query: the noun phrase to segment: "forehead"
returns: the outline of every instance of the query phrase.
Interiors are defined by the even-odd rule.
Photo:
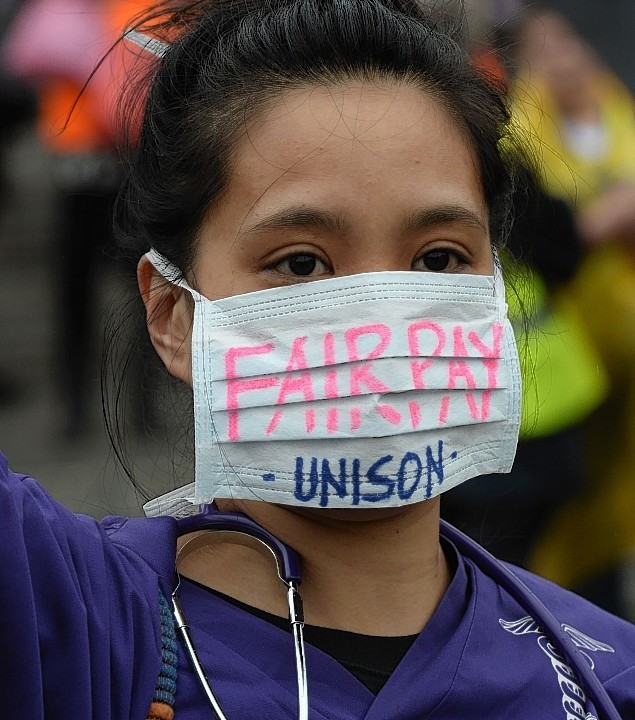
[[[373,215],[417,209],[423,205],[459,203],[482,215],[486,224],[486,215],[476,160],[467,139],[451,116],[433,96],[411,85],[361,83],[343,86],[302,88],[285,93],[248,123],[233,155],[232,170],[224,204],[227,211],[254,219],[287,203],[320,203],[341,211],[353,220],[363,212],[366,219]]]

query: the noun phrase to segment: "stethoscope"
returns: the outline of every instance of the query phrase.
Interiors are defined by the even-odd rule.
[[[304,621],[301,597],[298,590],[301,580],[299,555],[295,551],[242,513],[222,512],[213,504],[202,506],[200,514],[183,518],[178,521],[178,536],[207,530],[224,531],[253,542],[273,556],[279,578],[286,588],[289,617],[294,643],[298,693],[298,720],[308,720],[308,699],[306,662],[303,632]],[[523,581],[509,568],[470,538],[446,522],[441,521],[440,536],[452,543],[462,555],[468,558],[512,596],[539,625],[544,633],[564,656],[584,687],[587,695],[600,714],[600,720],[620,720],[617,710],[585,657],[573,643],[552,613]],[[176,629],[202,689],[217,720],[227,720],[197,655],[183,610],[177,597],[178,580],[172,598]]]

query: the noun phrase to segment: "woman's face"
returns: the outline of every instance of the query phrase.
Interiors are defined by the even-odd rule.
[[[209,212],[201,230],[190,283],[211,300],[278,286],[374,271],[430,271],[450,273],[493,274],[493,257],[488,228],[488,214],[473,152],[449,114],[432,97],[408,85],[364,84],[327,88],[308,88],[288,93],[257,120],[249,123],[234,152],[231,178],[223,196]],[[171,289],[144,258],[140,265],[141,291],[148,306],[149,327],[155,347],[171,373],[191,384],[191,305],[188,294]],[[319,515],[361,520],[380,511],[320,510]],[[162,312],[161,293],[149,292],[154,283],[167,294],[170,312]],[[384,509],[384,514],[399,513],[400,509]]]
[[[488,227],[488,215],[473,152],[450,116],[435,99],[415,88],[405,85],[358,84],[339,87],[298,89],[288,93],[248,125],[234,152],[232,175],[224,195],[209,213],[199,235],[192,282],[210,299],[295,283],[372,271],[405,270],[484,274],[493,273],[493,259]]]

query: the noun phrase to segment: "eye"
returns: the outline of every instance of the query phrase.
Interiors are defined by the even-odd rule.
[[[312,254],[306,253],[297,253],[286,257],[272,265],[271,269],[284,274],[299,277],[308,277],[326,274],[331,270],[323,260]]]
[[[464,256],[453,250],[445,249],[436,249],[427,252],[417,258],[413,263],[413,270],[418,270],[434,272],[442,272],[448,270],[452,271],[468,264],[468,259]]]

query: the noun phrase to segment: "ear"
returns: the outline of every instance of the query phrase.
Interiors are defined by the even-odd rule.
[[[191,364],[191,336],[193,320],[193,300],[187,291],[167,281],[144,255],[138,263],[137,274],[139,288],[146,310],[147,325],[152,344],[168,371],[175,377],[191,385],[192,381]]]

